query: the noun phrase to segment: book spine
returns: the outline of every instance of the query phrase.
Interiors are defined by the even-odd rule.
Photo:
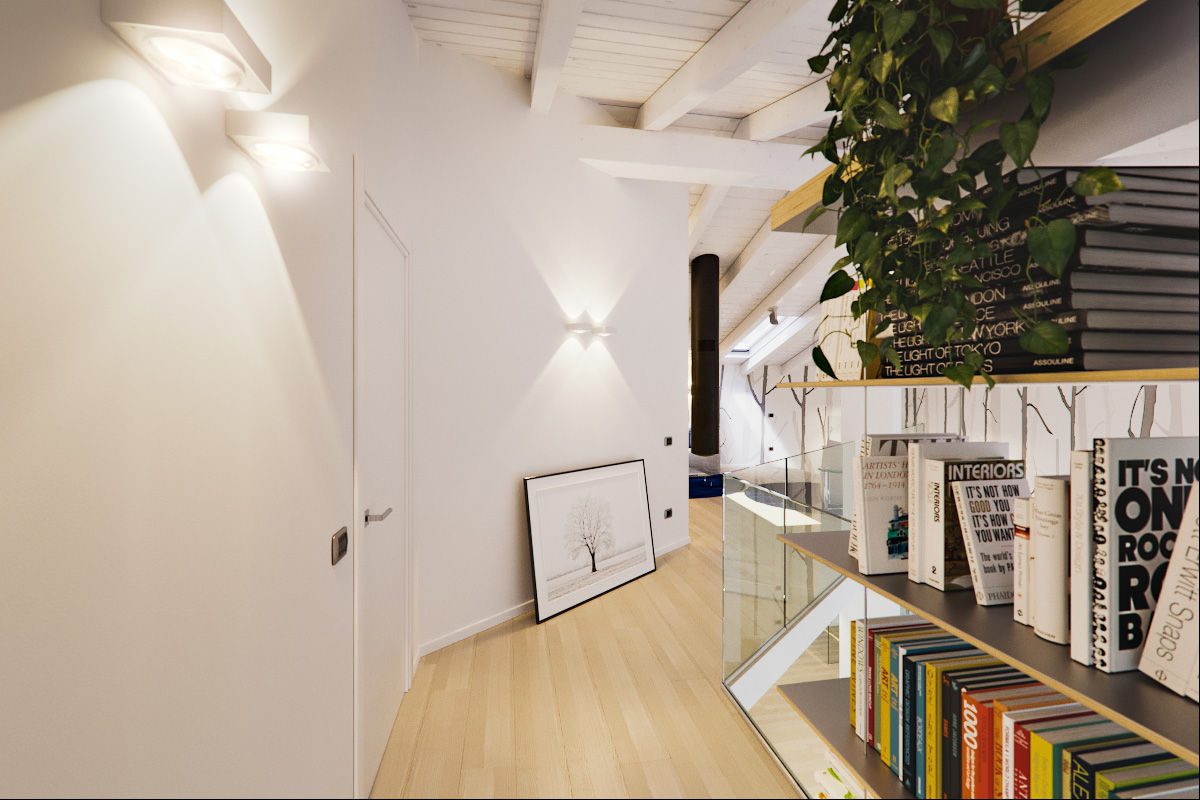
[[[1030,625],[1028,604],[1029,586],[1029,512],[1030,498],[1019,498],[1014,501],[1014,594],[1013,617],[1016,622],[1025,625]]]
[[[857,638],[859,622],[852,619],[850,624],[851,634],[851,662],[854,666],[850,671],[849,702],[849,717],[850,725],[855,728],[856,735],[860,736],[857,699],[858,679],[858,638]]]
[[[973,525],[970,520],[970,506],[969,499],[964,495],[962,483],[956,483],[951,486],[959,519],[959,523],[977,604],[982,605],[988,605],[987,591],[980,568]]]
[[[1110,634],[1112,622],[1110,610],[1110,589],[1114,584],[1115,573],[1110,540],[1108,503],[1110,490],[1108,455],[1108,440],[1097,437],[1094,441],[1092,486],[1093,492],[1093,521],[1092,528],[1093,550],[1093,664],[1102,669],[1107,669],[1111,652]]]
[[[949,763],[947,772],[943,780],[943,797],[962,798],[963,754],[961,736],[962,730],[963,696],[956,683],[952,681],[951,685],[952,689],[949,716],[949,729],[946,744],[948,756]]]
[[[867,661],[865,650],[866,644],[866,619],[858,622],[853,635],[854,649],[854,656],[853,660],[856,679],[854,698],[856,713],[854,722],[857,737],[866,741],[867,737],[867,712],[865,699],[867,683],[866,677]]]
[[[900,658],[902,654],[902,647],[893,644],[890,655],[889,700],[889,740],[890,746],[888,760],[889,767],[896,776],[901,777],[902,741],[902,722],[901,693],[903,685],[903,673],[901,667]]]
[[[978,701],[967,692],[962,697],[962,755],[963,761],[961,786],[963,798],[992,798],[991,742],[990,738],[991,725],[989,709],[986,704]]]
[[[1030,735],[1030,788],[1031,796],[1035,798],[1053,798],[1054,778],[1053,771],[1054,764],[1051,744],[1035,732]]]
[[[916,666],[910,657],[903,660],[901,671],[901,714],[900,737],[902,744],[900,755],[900,776],[904,787],[915,794],[916,786],[915,778],[916,716],[915,688],[916,684]]]
[[[940,689],[939,670],[926,668],[925,700],[926,704],[925,713],[924,793],[924,797],[929,798],[939,797],[937,774],[939,764],[940,726]]]
[[[945,561],[945,477],[944,463],[937,460],[926,462],[926,504],[922,522],[924,538],[924,559],[926,563],[926,583],[945,592],[946,584],[944,579]]]
[[[913,693],[914,717],[913,727],[915,732],[912,751],[913,759],[914,787],[912,791],[919,798],[924,798],[926,792],[925,769],[926,739],[925,717],[926,699],[926,672],[928,665],[921,663],[915,665],[915,672]]]
[[[1197,655],[1200,651],[1200,631],[1196,601],[1200,596],[1200,483],[1193,482],[1148,632],[1147,640],[1139,664],[1139,670],[1180,695],[1187,695],[1188,684],[1195,674]]]
[[[1071,758],[1070,792],[1069,797],[1081,800],[1089,800],[1093,796],[1095,777],[1095,768],[1085,759],[1081,759],[1076,755]]]
[[[1038,636],[1059,644],[1069,644],[1067,590],[1069,577],[1068,564],[1069,534],[1068,529],[1069,499],[1066,479],[1040,476],[1036,480],[1036,489],[1033,497],[1031,527],[1032,570],[1029,581],[1038,587],[1038,602],[1035,630]]]
[[[1031,737],[1029,732],[1023,725],[1018,724],[1014,726],[1013,744],[1014,796],[1015,800],[1030,800],[1031,794],[1030,757]]]
[[[1092,512],[1092,451],[1081,450],[1071,453],[1070,474],[1070,564],[1069,568],[1070,654],[1072,659],[1086,666],[1092,665],[1092,534],[1091,530]]]
[[[876,734],[878,738],[881,760],[887,765],[890,760],[890,750],[891,742],[890,729],[890,642],[882,636],[879,657],[879,667],[880,673],[878,694],[876,702],[880,712]]]
[[[1008,715],[1001,715],[1001,782],[1002,790],[1000,795],[1004,798],[1014,798],[1014,775],[1013,771],[1014,755],[1013,749],[1014,719]]]
[[[924,488],[923,471],[923,463],[920,443],[911,443],[908,449],[909,471],[908,494],[908,505],[909,519],[908,542],[909,551],[907,568],[909,580],[918,583],[924,583],[924,532],[922,516],[923,506],[922,492]]]
[[[851,518],[850,530],[848,540],[848,555],[855,558],[858,562],[859,571],[863,572],[863,558],[859,546],[863,524],[862,481],[862,464],[864,457],[861,453],[852,458],[852,489],[855,506]]]

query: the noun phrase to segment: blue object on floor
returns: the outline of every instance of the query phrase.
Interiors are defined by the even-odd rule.
[[[722,475],[718,474],[714,475],[695,475],[689,476],[689,498],[696,498],[721,496],[722,492]]]

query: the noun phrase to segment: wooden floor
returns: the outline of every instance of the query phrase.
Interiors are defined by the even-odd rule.
[[[796,791],[721,688],[721,498],[690,500],[691,544],[659,559],[657,571],[537,626],[530,615],[516,619],[424,657],[400,709],[371,796],[436,797],[798,797]]]

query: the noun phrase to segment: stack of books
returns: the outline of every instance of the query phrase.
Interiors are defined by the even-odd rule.
[[[977,326],[970,339],[935,347],[926,345],[919,322],[896,311],[888,312],[901,366],[882,363],[880,378],[936,377],[944,367],[960,362],[967,347],[984,355],[984,369],[993,374],[1056,371],[1182,367],[1198,365],[1200,321],[1200,170],[1193,167],[1116,167],[1125,189],[1093,197],[1080,197],[1071,190],[1079,169],[1017,170],[1006,178],[1016,191],[1009,215],[991,223],[969,216],[963,224],[976,224],[992,255],[957,267],[979,283],[967,295],[977,309]],[[1028,273],[1027,220],[1036,218],[1043,223],[1068,218],[1076,227],[1076,245],[1061,278],[1053,278],[1036,266]],[[1020,347],[1019,338],[1029,317],[1057,322],[1068,332],[1068,353],[1051,356],[1033,354]]]
[[[1200,790],[1197,768],[967,643],[912,615],[852,621],[852,669],[850,687],[850,722],[858,736],[877,751],[881,759],[918,798],[1186,797]]]

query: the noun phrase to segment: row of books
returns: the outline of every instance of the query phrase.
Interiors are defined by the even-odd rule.
[[[850,722],[858,736],[877,751],[881,759],[917,798],[1105,798],[1196,797],[1200,786],[1197,768],[971,645],[912,615],[851,622],[852,666],[849,703]]]
[[[968,298],[977,308],[977,327],[969,339],[931,348],[926,344],[918,321],[890,311],[892,341],[900,357],[900,365],[881,364],[881,377],[901,378],[938,376],[944,366],[960,361],[966,347],[983,354],[985,370],[995,374],[1036,371],[1196,366],[1200,359],[1200,170],[1193,168],[1120,167],[1115,170],[1126,188],[1100,196],[1082,197],[1070,190],[1080,170],[1064,168],[1042,171],[1027,169],[1013,171],[1005,180],[1014,194],[1007,217],[985,222],[977,215],[964,215],[952,231],[973,225],[991,254],[956,267],[975,281]],[[1043,223],[1068,218],[1077,229],[1076,243],[1065,272],[1058,278],[1036,268],[1029,278],[1026,218],[1037,216]],[[1037,355],[1024,350],[1018,341],[1029,317],[1057,322],[1068,331],[1068,352],[1062,356]]]
[[[1032,498],[1023,460],[1008,458],[1006,442],[971,442],[950,433],[865,435],[854,463],[854,509],[849,548],[863,574],[907,573],[910,580],[944,591],[972,590],[979,606],[1013,604],[1013,618],[1049,641],[1070,646],[1073,659],[1109,673],[1141,669],[1174,691],[1198,700],[1200,677],[1200,577],[1197,520],[1200,492],[1190,491],[1198,478],[1198,437],[1096,438],[1093,450],[1073,453],[1071,475],[1035,477]]]

